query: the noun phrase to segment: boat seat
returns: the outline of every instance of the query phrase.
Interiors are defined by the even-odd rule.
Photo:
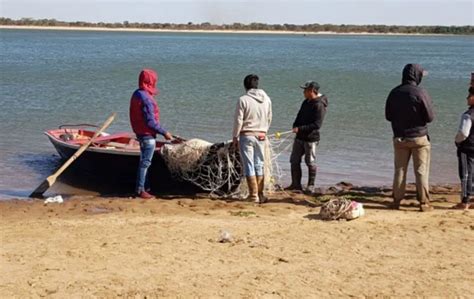
[[[107,141],[122,138],[135,138],[135,134],[134,133],[126,132],[118,132],[120,133],[116,133],[104,136],[100,136],[95,139],[94,142],[98,142],[100,143],[104,141]]]
[[[100,136],[94,139],[94,143],[106,143],[113,140],[123,138],[135,138],[135,134],[128,132],[119,132],[121,133],[109,134],[111,135]],[[76,144],[83,144],[89,141],[91,139],[85,138],[81,139],[71,140],[67,142],[69,143]]]

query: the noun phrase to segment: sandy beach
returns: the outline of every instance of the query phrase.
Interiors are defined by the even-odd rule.
[[[419,213],[412,191],[400,211],[388,210],[390,190],[379,188],[357,188],[336,190],[338,195],[364,203],[366,216],[352,221],[322,221],[318,215],[322,202],[337,195],[317,197],[293,193],[279,192],[272,194],[270,203],[259,206],[249,202],[201,198],[162,197],[147,201],[130,198],[73,196],[61,204],[43,204],[41,200],[29,201],[12,200],[1,202],[0,298],[32,298],[42,297],[59,298],[98,297],[111,298],[122,297],[143,298],[168,297],[295,298],[374,297],[472,297],[474,284],[474,211],[451,210],[451,206],[458,201],[458,186],[433,186],[433,199],[436,210],[429,213]],[[223,232],[230,236],[229,242],[219,242]]]
[[[81,31],[100,31],[123,32],[151,32],[174,33],[215,33],[220,34],[224,33],[231,34],[272,34],[295,35],[380,35],[403,36],[432,36],[453,35],[451,34],[431,34],[409,33],[388,33],[366,32],[344,32],[322,31],[317,32],[295,31],[264,30],[203,30],[195,29],[197,30],[177,29],[158,29],[136,28],[119,28],[97,27],[84,27],[62,26],[34,26],[4,25],[0,25],[0,29],[39,30],[58,30]]]

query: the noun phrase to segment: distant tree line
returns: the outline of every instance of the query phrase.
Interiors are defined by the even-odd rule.
[[[35,26],[53,26],[76,27],[115,28],[157,29],[180,30],[229,30],[252,31],[282,31],[305,32],[311,33],[316,32],[355,33],[390,33],[413,34],[453,34],[474,35],[474,26],[410,26],[388,25],[350,25],[316,24],[297,25],[293,24],[274,24],[254,23],[246,24],[238,23],[219,25],[212,24],[208,22],[197,24],[190,22],[186,24],[162,23],[141,23],[124,21],[124,22],[107,23],[101,22],[95,23],[78,21],[72,22],[59,21],[55,19],[41,19],[23,18],[19,20],[13,20],[9,18],[0,17],[0,25]]]

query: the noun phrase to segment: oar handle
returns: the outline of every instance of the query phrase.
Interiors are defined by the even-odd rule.
[[[175,140],[182,142],[188,141],[186,139],[180,136],[176,135],[172,135],[172,136],[174,139]]]
[[[110,125],[114,120],[116,116],[116,113],[112,113],[111,115],[104,123],[95,133],[91,139],[80,147],[57,171],[52,175],[47,179],[49,179],[53,177],[56,178],[76,159],[89,147],[94,140],[96,138],[107,128],[110,126]]]

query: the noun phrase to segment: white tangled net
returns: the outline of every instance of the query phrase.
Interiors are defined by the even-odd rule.
[[[342,198],[333,198],[327,202],[322,205],[321,209],[319,214],[322,220],[339,220],[343,219],[348,220],[352,220],[364,216],[365,212],[362,204],[348,199]]]
[[[248,192],[246,181],[242,173],[239,152],[230,141],[213,144],[200,139],[192,139],[178,144],[170,144],[162,147],[162,155],[172,175],[180,179],[193,183],[201,189],[210,193],[211,196],[224,197],[245,197]],[[265,191],[270,192],[281,188],[281,181],[282,173],[277,161],[279,156],[284,152],[289,150],[292,144],[290,132],[269,134],[265,145],[265,162],[264,166],[265,184]]]

